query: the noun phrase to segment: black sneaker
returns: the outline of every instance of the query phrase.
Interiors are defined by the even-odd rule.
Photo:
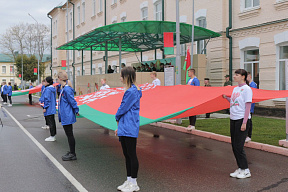
[[[71,152],[66,152],[68,153],[62,156],[62,160],[65,161],[77,160],[76,154],[72,154]]]

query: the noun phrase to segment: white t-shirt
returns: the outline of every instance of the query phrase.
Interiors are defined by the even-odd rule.
[[[105,84],[101,86],[100,89],[101,90],[107,89],[110,88],[107,84]]]
[[[160,86],[161,85],[161,81],[157,78],[158,79],[153,80],[152,84],[154,84],[156,86]]]
[[[245,103],[250,102],[252,102],[252,96],[253,94],[251,89],[248,85],[244,85],[240,87],[238,86],[234,88],[231,96],[230,103],[230,119],[233,120],[238,120],[244,118],[245,112]],[[251,117],[250,112],[248,118],[250,119]]]

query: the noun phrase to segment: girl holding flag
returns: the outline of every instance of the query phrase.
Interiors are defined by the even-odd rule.
[[[43,80],[42,80],[41,95],[41,97],[39,99],[39,104],[42,105],[40,104],[44,103],[44,99],[43,101],[44,97],[44,92],[46,87],[46,83],[45,79]],[[42,125],[42,129],[49,129],[49,127],[46,119],[44,115],[45,120],[45,124],[47,125],[43,126]]]
[[[253,94],[251,89],[248,85],[247,78],[247,72],[243,69],[239,69],[235,71],[234,77],[234,81],[238,83],[238,86],[234,88],[232,93],[231,98],[223,94],[223,98],[226,98],[230,103],[230,126],[231,142],[234,155],[237,162],[238,168],[235,172],[231,173],[230,176],[235,178],[242,179],[251,177],[250,171],[248,167],[248,163],[244,149],[244,145],[247,134],[247,127],[246,129],[247,120],[251,118],[250,113],[251,106],[252,100],[252,96]]]
[[[8,83],[7,94],[8,98],[10,102],[11,103],[7,106],[12,106],[12,98],[11,100],[12,93],[12,89],[11,82]]]
[[[68,161],[75,160],[77,159],[75,151],[75,140],[73,132],[73,125],[76,121],[76,115],[79,116],[79,108],[78,108],[76,100],[74,98],[74,91],[72,87],[71,88],[71,84],[68,80],[68,76],[67,73],[63,71],[58,73],[58,81],[61,85],[62,88],[59,96],[58,107],[58,112],[59,122],[61,122],[68,140],[70,151],[66,154],[62,156],[62,160],[64,161]]]
[[[139,191],[140,189],[136,182],[137,177],[139,164],[136,152],[136,147],[139,130],[140,116],[139,118],[140,103],[140,99],[142,96],[142,92],[136,83],[136,74],[134,69],[130,66],[122,69],[121,74],[120,81],[124,84],[125,88],[125,92],[123,96],[121,104],[115,116],[117,122],[118,128],[115,132],[116,137],[118,134],[121,144],[126,163],[127,179],[123,184],[117,187],[117,189],[123,192]]]

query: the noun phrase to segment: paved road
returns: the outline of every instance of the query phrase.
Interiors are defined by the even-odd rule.
[[[283,156],[246,148],[252,179],[239,180],[229,177],[229,172],[236,170],[236,163],[233,156],[230,144],[147,125],[140,128],[138,143],[138,156],[140,164],[138,184],[143,192],[158,192],[215,191],[288,191],[288,158]],[[76,139],[76,151],[78,160],[71,162],[62,162],[61,157],[68,149],[67,139],[61,125],[57,123],[57,142],[45,142],[44,139],[49,136],[49,131],[39,128],[45,123],[42,114],[42,109],[36,105],[31,106],[27,104],[26,96],[13,97],[14,104],[11,108],[5,107],[45,149],[49,151],[64,168],[71,173],[78,182],[89,191],[102,192],[117,191],[116,187],[126,179],[125,174],[124,159],[118,139],[112,131],[107,132],[99,126],[83,118],[78,120],[74,127],[74,131]],[[68,191],[78,191],[73,185],[19,127],[1,108],[0,115],[5,126],[0,129],[0,191],[11,192],[17,191],[40,192],[53,191],[57,192]],[[160,138],[153,138],[154,133],[160,134]]]

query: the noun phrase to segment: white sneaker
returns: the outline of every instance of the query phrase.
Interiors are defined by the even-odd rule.
[[[190,125],[185,129],[189,131],[195,130],[195,126]]]
[[[6,105],[8,103],[6,102],[2,103]]]
[[[130,182],[127,182],[129,183],[125,186],[126,187],[121,190],[123,192],[133,192],[141,190],[140,189],[138,185],[136,184],[134,184]]]
[[[247,170],[241,170],[239,174],[237,176],[238,179],[242,179],[251,177],[251,173],[250,173],[249,169],[245,169]]]
[[[251,138],[250,137],[246,137],[245,143],[246,141],[246,143],[251,141]]]
[[[9,107],[13,106],[11,105],[13,104],[8,104]]]
[[[117,187],[117,190],[121,191],[123,189],[129,184],[129,181],[127,179],[123,184]]]
[[[49,137],[44,140],[47,141],[56,141],[55,135],[54,137],[52,136]]]
[[[234,171],[236,172],[230,173],[230,177],[236,178],[237,176],[241,171],[241,169],[239,168],[236,170]]]
[[[47,125],[43,126],[42,125],[42,129],[49,129],[49,126]]]

